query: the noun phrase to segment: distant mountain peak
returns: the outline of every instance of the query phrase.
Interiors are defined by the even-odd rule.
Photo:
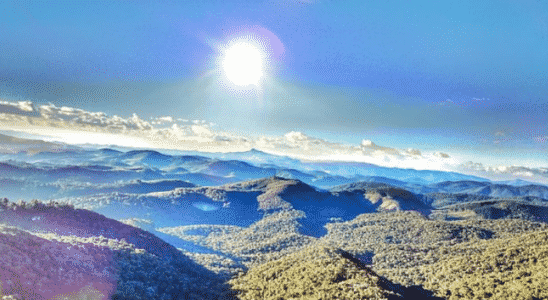
[[[253,148],[247,152],[250,152],[248,153],[259,154],[264,154],[269,155],[269,154],[255,148]]]
[[[387,187],[388,188],[395,188],[395,187],[391,185],[384,182],[370,181],[357,181],[359,182],[355,182],[336,186],[330,189],[330,191],[335,192],[353,192],[358,191],[362,192],[373,188]]]
[[[523,180],[518,178],[518,179],[502,181],[497,181],[493,183],[498,184],[504,184],[514,186],[520,187],[519,186],[538,185],[545,186],[545,185],[540,183]]]
[[[268,153],[258,149],[254,148],[252,148],[252,149],[244,153],[246,153],[254,155],[264,156],[281,159],[285,159],[296,160],[290,157],[286,155],[281,155]]]
[[[116,154],[123,153],[120,151],[109,148],[102,148],[98,150],[98,151],[102,153]]]
[[[304,185],[309,186],[297,179],[288,179],[283,177],[275,176],[271,177],[263,178],[245,181],[235,183],[231,183],[224,186],[229,189],[244,190],[248,190],[265,191],[275,186],[279,186]]]
[[[16,137],[10,135],[0,134],[0,153],[6,153],[13,154],[21,152],[25,152],[30,155],[32,155],[43,152],[49,152],[54,153],[63,151],[76,150],[81,148],[74,146],[70,146],[62,143],[56,142],[49,142],[42,140],[37,139],[21,138]]]
[[[127,155],[144,154],[162,155],[164,155],[157,151],[153,150],[145,149],[147,150],[133,150],[126,152]]]

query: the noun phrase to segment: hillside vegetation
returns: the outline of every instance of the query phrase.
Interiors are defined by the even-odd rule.
[[[245,274],[230,281],[234,290],[240,291],[239,299],[249,300],[256,299],[275,300],[288,299],[387,299],[399,298],[402,296],[391,290],[389,284],[368,268],[353,260],[342,251],[322,245],[315,245],[293,254],[288,255],[280,259],[262,265],[252,269]]]
[[[433,250],[428,254],[438,258],[436,262],[406,269],[386,269],[378,272],[399,283],[410,281],[414,284],[423,285],[425,289],[433,291],[439,296],[450,299],[548,299],[548,230],[513,237],[486,241],[473,241],[450,247],[441,247]]]
[[[304,221],[314,210],[307,213],[301,210],[280,208],[263,214],[261,218],[248,226],[205,224],[156,228],[156,232],[190,242],[210,252],[200,253],[177,249],[136,226],[152,227],[153,221],[136,218],[124,219],[125,224],[93,212],[54,202],[45,204],[38,201],[13,203],[3,199],[0,203],[0,250],[3,254],[0,271],[0,292],[18,299],[70,299],[79,295],[88,299],[144,299],[308,299],[548,299],[548,225],[517,214],[496,220],[478,210],[486,205],[514,212],[515,205],[504,206],[505,202],[477,202],[455,205],[434,211],[433,219],[418,211],[397,211],[360,214],[350,220],[334,219],[325,224],[326,234],[320,237],[309,236],[302,229],[309,225]],[[275,178],[230,186],[229,192],[248,192],[269,197],[281,197],[295,203],[288,191],[301,183],[294,181],[283,181]],[[378,202],[384,198],[397,199],[401,204],[414,203],[417,195],[382,186],[364,194],[359,188],[349,193],[362,197],[359,201]],[[218,200],[226,196],[214,188],[191,188]],[[191,189],[155,193],[171,201]],[[304,198],[301,205],[322,203],[326,198],[310,199]],[[317,191],[310,189],[303,195],[318,195]],[[461,214],[460,218],[447,218],[448,214]]]
[[[217,299],[230,296],[228,288],[219,276],[196,263],[175,248],[150,233],[105,217],[90,211],[76,210],[70,206],[51,202],[46,204],[36,201],[29,203],[22,202],[18,204],[2,200],[0,204],[0,295],[6,299],[40,300],[45,299]]]
[[[408,299],[438,298],[443,299],[548,299],[548,228],[546,224],[520,220],[482,220],[448,221],[430,220],[415,212],[395,212],[390,213],[362,214],[352,221],[328,224],[329,234],[317,242],[300,251],[252,268],[229,282],[235,290],[240,291],[239,299],[394,299],[401,297]]]
[[[289,210],[266,215],[264,219],[247,228],[226,226],[185,226],[174,228],[166,228],[162,231],[219,251],[218,255],[194,254],[192,258],[209,269],[233,276],[229,283],[238,294],[238,299],[396,299],[402,297],[406,299],[545,299],[547,268],[548,226],[544,223],[515,219],[501,219],[497,220],[471,219],[455,221],[431,220],[419,213],[410,211],[362,214],[350,221],[327,223],[328,234],[320,239],[299,235],[296,219],[304,217],[299,211]]]

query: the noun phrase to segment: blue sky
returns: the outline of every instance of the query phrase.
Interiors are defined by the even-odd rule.
[[[3,101],[32,101],[36,106],[50,104],[128,118],[134,113],[144,120],[163,116],[216,123],[213,128],[246,136],[280,136],[293,131],[332,142],[358,144],[365,139],[386,147],[420,149],[424,151],[441,151],[486,164],[512,163],[547,167],[548,122],[548,3],[543,1],[352,1],[280,1],[3,1],[0,5],[0,96]],[[260,88],[241,90],[227,87],[219,70],[220,49],[232,40],[250,35],[263,42],[269,58],[268,73]]]

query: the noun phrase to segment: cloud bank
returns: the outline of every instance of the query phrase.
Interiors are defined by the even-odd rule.
[[[510,180],[518,178],[526,180],[539,182],[548,183],[548,167],[543,167],[533,168],[521,166],[486,166],[480,163],[469,161],[458,165],[457,171],[464,173],[488,178],[496,180]]]
[[[146,121],[134,114],[130,117],[109,116],[102,112],[90,112],[82,109],[67,107],[58,107],[53,104],[36,106],[30,101],[12,102],[0,101],[0,128],[44,136],[44,140],[78,144],[116,145],[121,146],[211,152],[226,152],[247,151],[253,148],[270,153],[287,156],[303,160],[350,161],[368,163],[389,167],[453,171],[495,179],[505,180],[519,178],[527,180],[548,183],[548,168],[532,168],[517,166],[485,166],[480,163],[464,162],[449,154],[437,151],[425,153],[417,148],[397,149],[378,145],[367,139],[356,145],[331,142],[323,139],[309,136],[301,132],[293,131],[281,136],[264,136],[252,137],[236,135],[216,129],[214,124],[201,120],[192,120],[163,116]]]

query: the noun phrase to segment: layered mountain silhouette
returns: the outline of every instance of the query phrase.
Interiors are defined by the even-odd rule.
[[[14,153],[0,155],[0,197],[10,197],[0,202],[0,295],[18,299],[157,299],[362,299],[488,298],[543,298],[548,289],[545,262],[548,203],[548,187],[523,181],[493,182],[481,178],[454,173],[388,168],[363,163],[309,162],[273,155],[256,150],[236,153],[185,153],[148,150],[130,150],[67,148],[32,148],[40,142],[3,138],[8,142],[32,145]],[[502,277],[520,284],[513,286],[497,280]],[[19,201],[33,198],[52,201]]]
[[[150,173],[148,178],[132,178],[136,179],[159,179],[164,178],[186,180],[199,185],[218,185],[233,182],[268,177],[276,175],[287,178],[296,179],[317,187],[327,188],[360,180],[368,180],[368,176],[379,177],[406,182],[410,184],[423,185],[445,181],[467,180],[484,181],[488,180],[477,177],[454,173],[434,171],[420,171],[409,169],[386,168],[370,164],[337,162],[328,163],[314,162],[304,162],[294,159],[265,153],[255,149],[246,152],[232,153],[197,153],[189,152],[183,155],[171,155],[152,150],[132,150],[124,152],[112,149],[104,148],[96,150],[71,147],[66,146],[67,149],[38,151],[20,151],[10,157],[20,162],[29,162],[35,167],[52,167],[52,178],[64,178],[75,175],[75,179],[92,181],[96,177],[83,175],[77,173],[93,172],[93,166],[111,167],[111,169],[138,170]],[[14,142],[24,145],[38,142],[33,140],[18,139]],[[71,173],[62,169],[74,167],[82,168]],[[113,180],[129,180],[122,177],[112,177]],[[208,180],[207,176],[215,176]]]
[[[536,205],[524,202],[524,201],[498,200],[489,200],[485,201],[478,201],[451,205],[443,207],[443,210],[450,212],[461,212],[466,211],[473,212],[478,217],[486,219],[502,219],[506,218],[527,220],[548,223],[548,205]]]
[[[494,197],[508,197],[529,196],[533,196],[541,198],[548,199],[548,187],[541,185],[536,185],[532,184],[516,186],[511,185],[486,182],[470,181],[450,181],[429,185],[428,187],[436,190],[436,192],[454,193],[458,193],[480,195],[484,195]]]
[[[73,149],[78,149],[78,147],[72,146],[67,145],[62,143],[55,143],[34,139],[19,138],[9,135],[0,134],[0,153],[13,154],[21,153],[21,152],[25,153],[32,154],[49,151],[50,152],[58,152],[65,151]]]
[[[362,213],[381,211],[414,210],[427,215],[430,209],[429,205],[422,203],[420,197],[405,190],[389,186],[369,183],[357,187],[353,185],[337,188],[336,192],[320,190],[298,180],[278,177],[246,181],[214,187],[200,187],[178,188],[171,191],[140,194],[113,193],[93,196],[59,199],[59,201],[72,204],[78,207],[91,209],[112,218],[121,219],[133,218],[150,219],[158,227],[166,227],[178,225],[193,225],[202,224],[247,226],[261,219],[263,215],[277,211],[294,209],[304,212],[307,217],[299,221],[302,226],[301,230],[303,234],[319,237],[326,232],[323,226],[333,219],[350,220]]]

